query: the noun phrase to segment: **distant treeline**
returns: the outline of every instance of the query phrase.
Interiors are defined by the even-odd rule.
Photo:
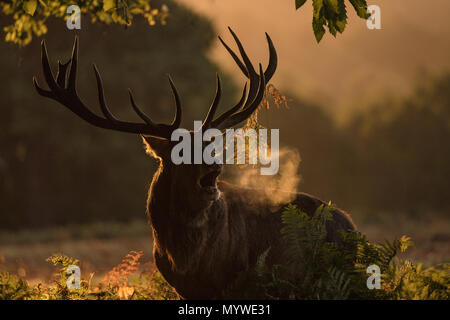
[[[383,102],[376,103],[359,112],[355,112],[344,125],[339,125],[326,113],[314,104],[298,101],[291,102],[289,110],[270,110],[270,117],[261,115],[262,120],[270,118],[270,126],[284,128],[280,135],[282,142],[299,150],[302,160],[300,167],[302,178],[301,190],[318,195],[325,200],[330,200],[345,209],[360,209],[370,212],[377,211],[393,213],[400,211],[419,215],[423,213],[444,213],[450,209],[450,73],[444,73],[438,76],[430,76],[418,83],[413,93],[406,97],[386,97]]]
[[[31,78],[36,73],[43,84],[40,62],[40,47],[37,39],[23,49],[0,43],[0,229],[34,227],[109,219],[126,220],[145,217],[146,192],[157,163],[144,154],[140,137],[93,128],[56,103],[38,96],[32,87]],[[300,190],[331,200],[344,209],[358,208],[387,211],[442,211],[450,208],[450,147],[450,73],[420,86],[412,96],[398,101],[389,100],[357,114],[343,126],[338,126],[333,119],[318,106],[295,99],[289,105],[289,109],[270,109],[270,128],[280,128],[281,143],[298,149],[302,158],[300,169],[302,180]],[[168,25],[149,28],[146,22],[136,20],[130,31],[117,26],[105,27],[84,23],[80,35],[79,94],[89,105],[97,108],[95,81],[90,64],[95,61],[103,77],[106,97],[117,117],[138,121],[129,104],[126,88],[132,88],[138,104],[157,121],[170,121],[174,108],[165,73],[171,73],[182,96],[185,124],[191,128],[193,119],[202,119],[214,95],[216,65],[206,58],[207,51],[215,40],[216,32],[208,20],[172,3],[173,20],[169,16]],[[68,58],[74,33],[67,30],[63,22],[49,21],[49,32],[46,37],[51,59],[55,66],[57,58]],[[222,109],[231,106],[236,100],[240,90],[225,74]],[[260,118],[264,123],[264,111]]]
[[[45,86],[40,59],[40,39],[35,39],[28,46],[20,49],[11,44],[0,42],[0,228],[15,228],[67,223],[79,223],[92,220],[113,219],[124,220],[145,217],[145,205],[148,186],[157,163],[146,155],[139,136],[98,129],[84,122],[62,106],[37,94],[32,85],[32,76],[36,74],[41,85]],[[166,75],[170,73],[179,91],[184,109],[183,119],[186,126],[192,125],[194,119],[203,119],[215,93],[216,72],[221,69],[205,56],[218,35],[210,21],[174,3],[170,3],[171,15],[167,20],[167,25],[150,27],[144,19],[137,19],[129,29],[114,25],[89,24],[86,18],[79,33],[78,92],[83,101],[95,111],[99,112],[95,78],[91,64],[95,62],[103,78],[106,100],[116,117],[130,121],[141,121],[132,110],[128,97],[127,88],[132,88],[137,104],[156,121],[169,123],[173,118],[175,105]],[[75,32],[67,30],[64,21],[49,20],[49,33],[45,37],[55,74],[57,58],[65,62],[70,56]],[[224,94],[221,107],[229,107],[238,101],[239,90],[228,76],[221,71]],[[5,25],[5,17],[0,16],[0,25]]]

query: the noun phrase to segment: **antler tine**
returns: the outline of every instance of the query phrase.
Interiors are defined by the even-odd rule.
[[[229,128],[240,123],[250,117],[253,112],[257,109],[262,100],[264,96],[265,87],[266,83],[264,74],[261,63],[259,66],[260,73],[259,76],[260,80],[259,84],[258,93],[252,103],[246,108],[239,112],[232,115],[216,127],[219,129]]]
[[[42,88],[38,85],[37,80],[35,76],[33,76],[32,81],[33,79],[33,84],[37,92],[42,96],[49,98],[53,98],[53,93],[50,91],[46,90]]]
[[[245,76],[249,77],[247,69],[240,59],[234,52],[226,43],[220,36],[218,38],[222,44],[226,49],[234,60],[235,62],[244,74]]]
[[[237,36],[231,28],[232,27],[228,27],[228,28],[234,39],[238,47],[238,49],[243,60],[247,70],[250,76],[254,75],[258,75],[257,74],[242,44]]]
[[[249,94],[244,108],[247,108],[252,102],[257,93],[258,87],[258,75],[255,70],[241,42],[237,36],[231,28],[232,27],[228,27],[228,28],[234,39],[238,47],[239,52],[244,62],[245,67],[247,71],[245,75],[249,78],[250,82]],[[233,55],[236,57],[238,55]]]
[[[181,122],[181,114],[182,112],[180,99],[176,88],[170,76],[168,76],[169,82],[172,92],[173,93],[176,105],[176,113],[171,125],[169,126],[174,129],[175,129],[179,127]],[[137,105],[135,102],[131,89],[128,89],[130,101],[133,108],[136,114],[148,124],[154,126],[155,124]]]
[[[232,108],[222,114],[216,119],[212,121],[210,126],[215,128],[216,127],[226,119],[236,112],[240,110],[244,104],[246,100],[247,90],[247,82],[244,86],[243,93],[241,98],[239,102]]]
[[[269,62],[267,67],[264,73],[266,79],[266,83],[271,79],[275,72],[277,67],[278,60],[278,56],[275,48],[273,42],[267,32],[265,34],[269,49]],[[246,65],[240,59],[231,48],[227,45],[223,39],[220,36],[218,37],[222,44],[227,50],[246,77],[249,77]],[[237,44],[241,54],[244,60],[246,59],[250,65],[252,65],[244,49],[242,44],[237,36],[231,28],[232,27],[227,27],[235,40]],[[258,75],[255,70],[254,74]]]
[[[56,75],[57,80],[56,81],[59,87],[64,88],[65,88],[66,82],[67,67],[69,66],[70,60],[64,64],[65,63],[61,63],[58,59],[58,68],[57,77]]]
[[[216,92],[215,97],[212,104],[211,105],[207,115],[203,123],[202,128],[208,128],[212,121],[220,101],[221,95],[222,93],[220,75],[216,74],[217,81],[216,88]]]
[[[70,60],[70,66],[68,78],[67,89],[72,92],[76,94],[76,77],[77,73],[78,55],[78,38],[79,37],[75,36],[71,59]]]
[[[270,37],[267,33],[265,33],[269,49],[269,62],[265,71],[261,70],[263,65],[259,64],[259,75],[255,71],[251,62],[241,42],[233,30],[230,27],[228,28],[234,39],[238,47],[242,60],[238,56],[223,40],[219,35],[219,39],[246,77],[250,79],[250,86],[247,98],[245,102],[246,88],[244,88],[244,94],[240,101],[237,105],[220,116],[216,120],[212,121],[211,125],[221,129],[236,125],[249,117],[258,107],[264,96],[266,83],[271,79],[275,72],[277,67],[277,55],[276,50]],[[241,108],[243,109],[239,112],[238,112]]]
[[[131,89],[129,88],[128,90],[130,102],[136,114],[142,119],[149,125],[153,126],[155,125],[151,119],[142,111],[140,109],[136,104],[133,97]]]
[[[41,43],[41,59],[43,68],[44,76],[45,79],[51,91],[55,91],[59,88],[58,87],[50,67],[48,57],[46,45],[45,41],[44,39]]]
[[[104,91],[102,83],[102,80],[98,70],[95,64],[93,64],[93,67],[96,79],[97,85],[98,94],[99,102],[101,109],[102,113],[104,114],[107,119],[113,122],[117,122],[120,121],[116,118],[114,116],[110,111],[106,104],[104,96]],[[69,80],[68,89],[70,89],[70,81],[70,77]],[[69,76],[72,75],[72,68],[71,68]],[[72,82],[73,86],[74,82]]]
[[[171,125],[163,124],[154,124],[137,106],[130,91],[130,99],[133,108],[138,115],[146,123],[135,123],[117,120],[111,113],[106,105],[102,81],[99,71],[94,64],[93,67],[97,84],[99,102],[101,110],[105,118],[99,116],[91,111],[80,99],[76,91],[76,81],[78,58],[78,40],[76,36],[74,43],[71,60],[64,64],[58,61],[58,72],[56,81],[50,67],[45,41],[43,41],[41,47],[42,57],[41,57],[44,76],[50,90],[46,90],[40,87],[37,82],[36,77],[33,77],[33,84],[39,94],[56,101],[63,105],[85,121],[97,127],[123,132],[154,136],[169,139],[172,131],[180,125],[181,121],[181,106],[180,99],[173,82],[169,79],[172,90],[175,98],[177,111],[174,119]],[[68,77],[67,74],[67,69],[70,61],[70,67]],[[67,77],[67,86],[66,83],[66,75]]]
[[[242,44],[237,36],[231,28],[228,28],[234,39],[238,47],[240,53],[244,62],[244,64],[229,46],[225,43],[220,36],[219,39],[246,77],[250,79],[250,86],[248,98],[244,108],[246,108],[252,103],[254,99],[257,94],[258,88],[258,75],[255,71],[245,51]],[[277,55],[276,50],[270,37],[267,33],[265,33],[268,44],[269,50],[269,63],[267,68],[264,73],[266,81],[266,83],[271,79],[277,67]]]
[[[278,62],[278,58],[276,50],[274,46],[273,42],[267,32],[265,33],[268,44],[269,50],[269,63],[264,74],[266,81],[267,84],[273,76],[277,68]]]
[[[171,89],[175,100],[176,108],[176,113],[172,122],[170,126],[169,126],[171,130],[177,129],[180,126],[182,118],[182,109],[181,100],[175,85],[173,81],[170,76],[168,74],[168,78]]]

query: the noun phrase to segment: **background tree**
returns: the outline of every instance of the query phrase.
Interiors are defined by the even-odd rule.
[[[52,17],[66,20],[70,15],[66,12],[69,5],[79,5],[82,15],[89,16],[92,23],[97,22],[108,24],[117,24],[129,27],[136,16],[143,16],[151,26],[156,25],[158,22],[164,24],[169,13],[170,6],[163,4],[156,4],[150,0],[32,0],[0,0],[0,9],[3,14],[10,17],[8,24],[3,28],[6,41],[16,43],[20,45],[27,45],[31,40],[33,35],[40,36],[47,33],[47,20]],[[314,33],[318,42],[323,38],[326,26],[332,35],[336,36],[337,32],[342,33],[347,25],[347,12],[345,0],[312,0],[313,10],[313,20],[312,24]],[[367,5],[366,0],[349,0],[359,17],[366,19],[370,16],[367,11]],[[308,0],[295,0],[296,9],[301,8]]]
[[[418,83],[412,93],[405,97],[385,97],[381,102],[373,103],[363,110],[354,113],[345,124],[337,125],[336,121],[318,105],[313,102],[297,99],[289,103],[289,109],[263,110],[260,114],[261,123],[274,128],[283,128],[280,145],[291,146],[300,152],[302,160],[300,164],[301,184],[299,189],[332,201],[341,207],[348,208],[354,214],[358,212],[404,212],[415,214],[447,212],[450,207],[450,199],[447,194],[450,187],[450,149],[445,146],[450,138],[450,73],[446,72],[440,75],[426,77]]]
[[[98,22],[106,24],[117,24],[129,27],[136,16],[142,16],[147,20],[148,24],[152,26],[159,22],[164,24],[168,13],[168,8],[165,4],[158,7],[150,6],[151,0],[89,0],[85,1],[63,0],[21,0],[5,1],[1,0],[0,5],[1,11],[6,15],[12,18],[10,24],[3,28],[6,33],[5,40],[8,42],[13,42],[22,45],[27,45],[31,40],[33,35],[40,36],[47,33],[47,25],[48,19],[53,17],[66,20],[70,16],[67,12],[67,8],[71,5],[78,5],[82,14],[90,17],[90,23]]]
[[[39,96],[33,88],[31,79],[35,74],[42,83],[39,40],[35,38],[28,46],[21,48],[2,42],[0,46],[0,95],[1,99],[0,136],[0,228],[22,227],[85,222],[109,219],[116,220],[145,219],[145,200],[149,182],[156,167],[156,162],[146,157],[139,136],[99,130],[85,123],[56,103]],[[205,56],[216,37],[216,33],[209,21],[170,1],[164,0],[170,7],[176,19],[169,18],[166,26],[158,25],[150,29],[145,18],[137,17],[131,27],[126,30],[117,24],[105,29],[99,24],[85,23],[79,32],[80,46],[78,90],[82,98],[95,112],[99,112],[94,74],[90,63],[95,62],[103,76],[106,98],[113,112],[120,118],[137,121],[128,99],[127,87],[132,88],[138,104],[158,122],[168,122],[173,115],[174,101],[167,80],[167,72],[171,74],[180,93],[185,113],[183,126],[190,127],[195,119],[202,119],[214,96],[215,90],[215,73],[220,69]],[[47,22],[50,30],[46,36],[52,66],[56,68],[57,59],[64,61],[69,58],[74,36],[60,19],[50,18]],[[238,93],[230,79],[221,72],[224,87],[223,108],[235,104]]]

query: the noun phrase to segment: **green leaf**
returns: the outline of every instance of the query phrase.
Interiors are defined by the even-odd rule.
[[[116,7],[116,1],[114,0],[104,0],[103,5],[103,10],[106,11],[107,11]]]
[[[324,16],[324,4],[323,0],[313,0],[313,22],[312,22],[314,34],[318,43],[320,42],[322,38],[325,33],[325,30],[323,26],[326,24],[326,19]]]
[[[316,41],[319,43],[323,37],[325,33],[324,25],[326,20],[325,19],[324,17],[323,17],[319,19],[315,17],[313,17],[313,24],[312,22],[314,34],[316,38]]]
[[[299,8],[303,6],[306,1],[307,0],[295,0],[296,9],[298,10]]]
[[[313,0],[313,6],[314,12],[313,10],[313,15],[315,19],[319,19],[323,14],[321,12],[323,8],[323,0]]]
[[[338,17],[336,23],[336,27],[341,34],[344,31],[347,24],[347,14],[346,7],[344,1],[345,0],[339,0],[338,5]]]
[[[23,2],[23,9],[26,13],[30,15],[34,15],[35,12],[37,7],[37,0],[28,0]]]
[[[338,12],[338,0],[325,0],[329,8],[331,8],[334,12],[335,13],[337,14]]]
[[[370,17],[370,13],[368,13],[367,8],[367,4],[366,0],[350,0],[350,2],[354,8],[358,16],[364,19],[368,19]]]
[[[335,27],[333,23],[329,23],[328,26],[329,31],[335,38],[337,34],[337,29]]]

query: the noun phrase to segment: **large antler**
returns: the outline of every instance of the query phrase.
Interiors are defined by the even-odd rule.
[[[129,94],[132,107],[136,113],[145,123],[134,123],[117,120],[112,114],[106,104],[102,82],[97,66],[93,65],[96,78],[100,108],[105,118],[99,116],[94,113],[81,101],[76,91],[76,79],[78,56],[78,41],[75,37],[71,60],[64,64],[58,62],[58,72],[55,80],[49,64],[48,56],[45,41],[42,42],[42,63],[44,76],[50,90],[43,89],[38,85],[35,77],[33,77],[33,83],[38,93],[43,96],[54,100],[62,104],[81,118],[94,126],[124,132],[162,137],[169,139],[173,131],[180,126],[182,113],[180,98],[173,82],[169,76],[169,82],[176,102],[176,113],[174,119],[170,125],[164,124],[156,124],[143,112],[137,107],[130,89]],[[220,78],[217,74],[217,88],[214,100],[203,123],[203,128],[211,127],[221,129],[229,128],[240,123],[248,118],[259,106],[264,96],[266,83],[272,78],[277,66],[277,54],[271,39],[266,32],[270,55],[268,68],[263,72],[261,64],[259,66],[259,75],[255,70],[242,45],[235,33],[230,27],[229,29],[239,49],[243,62],[240,59],[220,37],[218,37],[244,74],[250,81],[248,96],[247,95],[247,84],[245,85],[241,99],[237,104],[214,120],[213,119],[221,97],[221,85]],[[67,76],[67,69],[70,62],[70,68]]]
[[[124,132],[141,134],[161,137],[170,139],[171,133],[180,126],[182,113],[180,98],[173,82],[169,76],[169,82],[175,99],[176,107],[176,114],[171,124],[156,124],[142,111],[137,107],[130,89],[129,92],[130,101],[135,113],[146,123],[134,123],[117,120],[112,114],[106,104],[101,77],[95,64],[93,66],[96,78],[100,108],[105,118],[99,116],[92,112],[81,100],[78,96],[76,89],[76,79],[78,56],[78,39],[75,38],[71,59],[67,63],[63,64],[58,61],[58,72],[55,80],[49,64],[45,41],[42,41],[42,49],[41,54],[43,71],[45,79],[51,91],[40,88],[34,76],[33,83],[38,93],[43,96],[54,100],[65,106],[81,118],[91,124],[98,127],[108,129]],[[67,77],[67,68],[70,62],[70,69]]]
[[[219,36],[219,39],[230,54],[243,73],[250,81],[249,91],[247,99],[245,101],[246,87],[244,88],[244,92],[240,102],[234,107],[225,112],[216,119],[212,120],[214,113],[217,108],[215,102],[211,107],[203,126],[207,126],[222,129],[229,128],[240,123],[250,117],[253,112],[258,108],[264,96],[266,83],[271,79],[275,72],[277,67],[277,54],[270,36],[266,33],[270,56],[268,65],[266,71],[263,72],[261,64],[259,64],[259,75],[255,70],[239,39],[230,27],[228,28],[234,39],[238,47],[243,62],[225,42]],[[218,80],[218,92],[220,89],[220,80]]]

